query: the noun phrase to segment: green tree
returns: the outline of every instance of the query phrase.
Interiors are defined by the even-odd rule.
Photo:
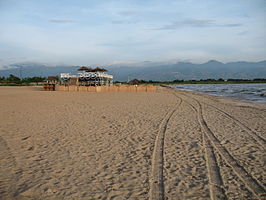
[[[6,81],[5,77],[0,77],[0,82],[5,82]]]
[[[7,82],[14,83],[19,83],[21,81],[19,77],[17,77],[12,74],[11,73],[7,79]]]
[[[39,82],[41,82],[45,81],[46,78],[44,77],[26,77],[28,78],[24,78],[23,81],[23,82],[30,83],[37,83],[37,86]]]

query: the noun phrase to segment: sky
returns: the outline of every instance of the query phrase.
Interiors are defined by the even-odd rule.
[[[222,62],[239,61],[260,61],[266,59],[266,0],[74,0],[0,0],[0,69],[13,63],[26,62],[37,62],[58,65],[62,64],[67,65],[100,65],[121,64],[145,62],[170,62],[185,61],[200,63],[210,60],[218,60]]]

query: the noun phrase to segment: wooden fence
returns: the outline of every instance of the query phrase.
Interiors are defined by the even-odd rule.
[[[104,86],[76,86],[72,85],[68,86],[60,85],[55,85],[55,91],[59,91],[78,92],[155,92],[156,90],[156,86],[152,85],[122,85]]]
[[[55,84],[44,83],[43,86],[44,90],[47,91],[55,91]]]

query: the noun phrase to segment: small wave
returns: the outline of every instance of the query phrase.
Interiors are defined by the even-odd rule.
[[[184,85],[180,86],[180,85],[174,87],[178,89],[197,92],[202,93],[204,93],[217,96],[223,96],[237,98],[245,100],[250,102],[254,102],[264,104],[266,104],[266,88],[266,84],[226,84],[218,85],[208,84],[198,84],[194,85]]]

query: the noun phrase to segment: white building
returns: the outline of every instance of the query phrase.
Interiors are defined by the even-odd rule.
[[[70,80],[72,79],[73,81],[75,78],[76,82],[74,83],[81,85],[86,85],[90,86],[91,85],[96,86],[109,85],[109,86],[113,84],[113,76],[105,73],[103,72],[91,72],[81,71],[83,72],[79,72],[78,75],[72,75],[69,73],[61,73],[60,76],[61,81],[65,83],[72,83],[74,82]]]

